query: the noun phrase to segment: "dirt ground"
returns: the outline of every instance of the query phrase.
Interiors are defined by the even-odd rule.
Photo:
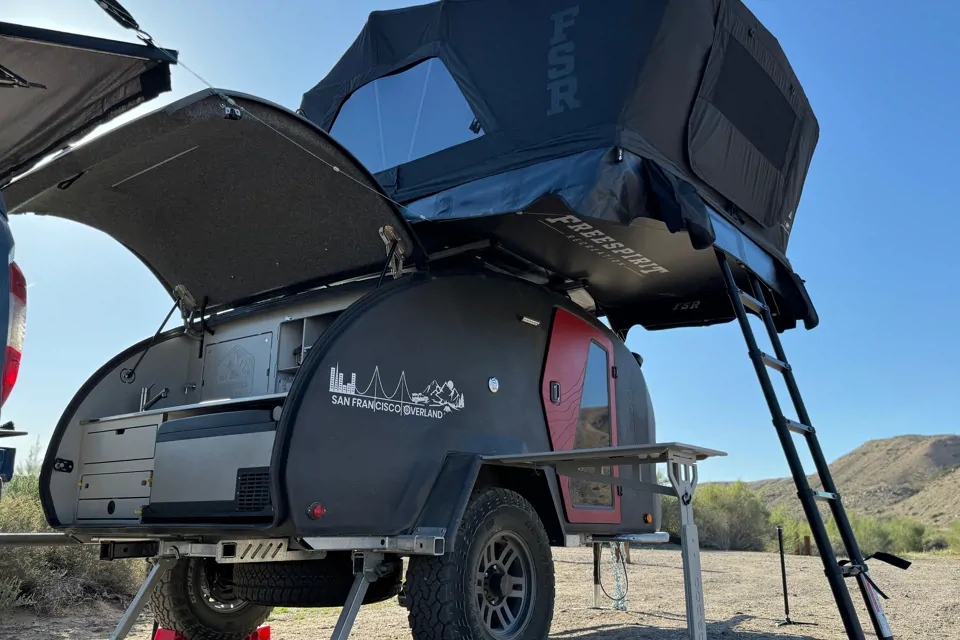
[[[787,557],[791,613],[793,621],[817,623],[813,626],[774,627],[783,616],[778,555],[762,553],[703,552],[702,561],[709,638],[753,640],[832,640],[845,638],[818,558]],[[628,572],[630,583],[626,612],[594,608],[590,549],[554,549],[557,572],[557,600],[550,638],[561,640],[686,640],[684,595],[679,551],[674,549],[634,550]],[[872,564],[873,578],[891,598],[886,604],[886,611],[898,640],[960,640],[960,558],[926,556],[917,558],[907,572],[876,562]],[[71,617],[44,619],[22,613],[0,619],[0,640],[91,640],[108,638],[122,611],[109,605],[98,603]],[[314,640],[330,637],[339,609],[279,609],[271,616],[272,637],[281,640]],[[397,640],[410,638],[404,610],[393,601],[362,608],[351,637],[356,639]],[[153,621],[143,618],[129,638],[148,640]],[[612,593],[612,574],[606,566],[604,582]]]

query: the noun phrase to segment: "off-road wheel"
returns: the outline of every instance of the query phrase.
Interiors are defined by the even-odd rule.
[[[404,587],[404,598],[409,610],[408,618],[414,640],[539,640],[547,636],[552,618],[555,592],[555,576],[549,540],[541,520],[531,504],[516,492],[500,488],[488,488],[477,491],[471,499],[457,532],[455,552],[439,557],[414,556],[410,559]]]
[[[243,640],[259,627],[268,617],[272,608],[251,603],[238,598],[228,580],[229,568],[217,565],[211,558],[190,558],[180,560],[163,575],[151,598],[151,607],[160,628],[171,629],[191,640]]]
[[[330,551],[323,560],[235,564],[234,581],[237,596],[247,601],[265,605],[299,607],[343,607],[354,580],[352,553]],[[402,574],[402,559],[397,556],[387,556],[384,561],[387,566],[387,573],[369,585],[362,604],[370,604],[383,601],[397,596],[400,590]]]

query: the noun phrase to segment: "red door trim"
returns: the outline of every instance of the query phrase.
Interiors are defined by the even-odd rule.
[[[612,341],[598,329],[582,319],[563,309],[557,309],[554,316],[541,390],[552,448],[556,451],[572,450],[574,445],[590,343],[595,342],[607,351],[607,380],[611,420],[611,445],[617,446],[616,391],[612,371],[614,364],[614,346]],[[613,524],[621,522],[620,497],[613,486],[614,508],[591,508],[575,507],[572,502],[569,487],[569,477],[559,477],[567,520],[572,523],[590,523]],[[554,404],[550,398],[550,381],[559,381],[561,386],[560,404]],[[614,476],[618,476],[618,469],[613,467]]]

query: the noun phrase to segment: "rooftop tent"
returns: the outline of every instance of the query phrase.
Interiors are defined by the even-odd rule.
[[[430,4],[371,14],[361,33],[329,74],[303,97],[300,112],[336,138],[366,165],[391,197],[403,204],[425,243],[449,244],[451,237],[491,237],[526,258],[570,277],[583,276],[606,309],[629,325],[676,326],[685,320],[645,318],[636,304],[675,301],[680,296],[698,296],[720,284],[712,251],[696,251],[717,245],[735,255],[748,254],[765,263],[753,269],[782,296],[794,319],[815,325],[815,312],[785,256],[794,216],[819,132],[817,120],[778,42],[739,0],[609,0],[600,4],[562,0],[446,0]],[[732,318],[732,312],[709,318],[711,312],[690,320],[693,324]]]

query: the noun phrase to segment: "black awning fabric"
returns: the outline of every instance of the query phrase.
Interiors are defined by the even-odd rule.
[[[590,3],[567,0],[444,0],[436,3],[371,14],[361,34],[326,77],[302,96],[301,113],[330,132],[345,102],[361,87],[407,70],[433,57],[443,62],[482,128],[483,136],[386,169],[377,176],[389,194],[408,203],[484,177],[592,149],[625,149],[654,163],[687,184],[761,246],[786,264],[786,248],[802,189],[819,134],[819,126],[802,87],[777,40],[739,0],[608,0]],[[639,202],[624,202],[633,217],[656,217]],[[377,122],[371,121],[370,135],[376,135]]]
[[[63,148],[105,122],[171,88],[169,66],[177,53],[142,45],[138,45],[4,23],[0,23],[0,186],[28,170],[40,159]]]

